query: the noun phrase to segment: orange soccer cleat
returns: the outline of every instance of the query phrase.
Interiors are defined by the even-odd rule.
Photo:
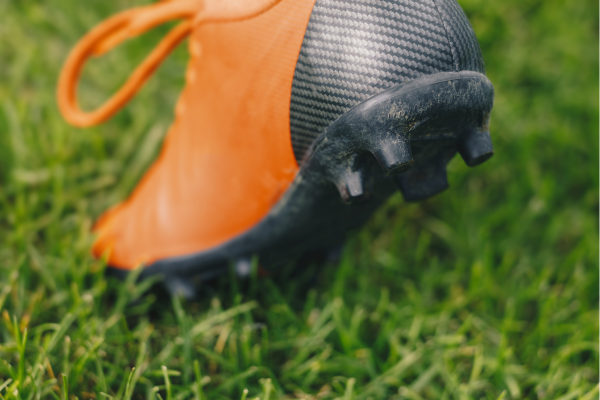
[[[186,77],[187,84],[176,107],[176,118],[161,153],[128,200],[104,214],[94,227],[98,237],[93,249],[95,255],[107,254],[110,267],[126,271],[145,264],[143,275],[159,273],[176,280],[194,276],[207,278],[221,272],[225,264],[259,254],[263,263],[273,266],[313,249],[339,243],[347,230],[359,227],[398,186],[408,202],[423,199],[447,188],[445,166],[457,151],[469,166],[478,165],[493,154],[487,125],[493,102],[493,87],[486,77],[477,39],[456,0],[168,0],[122,12],[95,27],[70,53],[59,80],[58,99],[61,111],[69,123],[83,127],[103,122],[125,104],[175,46],[188,37],[191,57]],[[104,53],[126,39],[172,19],[182,20],[144,61],[118,93],[95,112],[84,112],[78,108],[75,93],[80,70],[88,57]]]

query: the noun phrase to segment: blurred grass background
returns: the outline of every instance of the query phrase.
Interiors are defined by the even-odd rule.
[[[0,1],[0,233],[0,399],[97,399],[101,398],[226,399],[243,397],[245,388],[262,399],[592,399],[598,397],[598,118],[598,3],[593,1],[539,0],[461,0],[481,43],[488,75],[497,89],[491,129],[497,155],[481,167],[469,169],[457,158],[449,166],[450,190],[424,203],[408,205],[397,195],[348,241],[340,263],[323,267],[311,265],[293,279],[284,275],[241,283],[226,277],[212,284],[199,302],[182,302],[144,284],[111,280],[104,275],[104,264],[89,257],[91,223],[103,210],[124,198],[156,155],[182,85],[186,59],[185,45],[176,51],[129,106],[104,126],[85,130],[70,128],[59,116],[54,97],[58,71],[70,47],[98,21],[141,1],[85,2],[70,0],[28,2]],[[97,105],[112,92],[167,30],[159,28],[86,67],[81,90],[85,106]]]

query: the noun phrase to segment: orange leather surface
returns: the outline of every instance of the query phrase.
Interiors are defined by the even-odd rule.
[[[292,182],[298,170],[292,149],[289,121],[290,100],[293,75],[314,0],[282,0],[277,4],[253,18],[237,22],[197,22],[189,42],[191,57],[186,77],[187,84],[176,107],[176,119],[169,132],[160,155],[128,200],[106,213],[94,227],[99,236],[92,250],[98,256],[108,251],[110,265],[126,269],[165,258],[190,254],[214,247],[248,230],[265,216]]]

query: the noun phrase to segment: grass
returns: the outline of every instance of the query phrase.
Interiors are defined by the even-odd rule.
[[[496,105],[491,119],[496,156],[478,169],[468,169],[457,159],[449,167],[450,190],[428,201],[408,206],[397,196],[376,213],[365,228],[351,236],[339,262],[324,266],[307,265],[301,273],[240,282],[226,277],[211,284],[198,302],[188,302],[168,296],[150,283],[120,282],[105,276],[103,263],[90,257],[90,226],[99,213],[124,198],[156,155],[184,77],[185,48],[178,49],[131,104],[106,125],[83,131],[65,125],[57,111],[54,96],[57,74],[70,46],[94,23],[139,1],[88,2],[56,0],[51,3],[0,0],[0,60],[0,311],[0,399],[253,399],[561,399],[598,399],[598,3],[590,1],[543,0],[461,1],[480,39],[489,76],[496,86]],[[82,91],[89,107],[107,97],[166,30],[158,29],[87,67]]]

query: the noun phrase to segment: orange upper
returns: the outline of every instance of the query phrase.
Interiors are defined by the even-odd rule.
[[[59,103],[66,118],[75,125],[90,126],[109,117],[130,98],[168,52],[191,30],[189,45],[191,57],[186,77],[187,84],[176,107],[176,119],[169,132],[160,155],[129,198],[103,215],[96,225],[98,237],[93,249],[96,256],[108,252],[110,265],[126,269],[165,258],[186,255],[214,247],[249,229],[264,217],[292,182],[298,170],[292,149],[289,120],[289,111],[293,77],[304,34],[315,0],[262,0],[250,2],[246,0],[173,0],[138,9],[142,17],[105,30],[98,38],[85,38],[68,59],[59,84]],[[87,56],[107,50],[125,38],[171,18],[186,18],[161,44],[164,48],[156,50],[132,76],[133,84],[127,85],[96,114],[83,112],[77,108],[74,89],[81,65]]]

